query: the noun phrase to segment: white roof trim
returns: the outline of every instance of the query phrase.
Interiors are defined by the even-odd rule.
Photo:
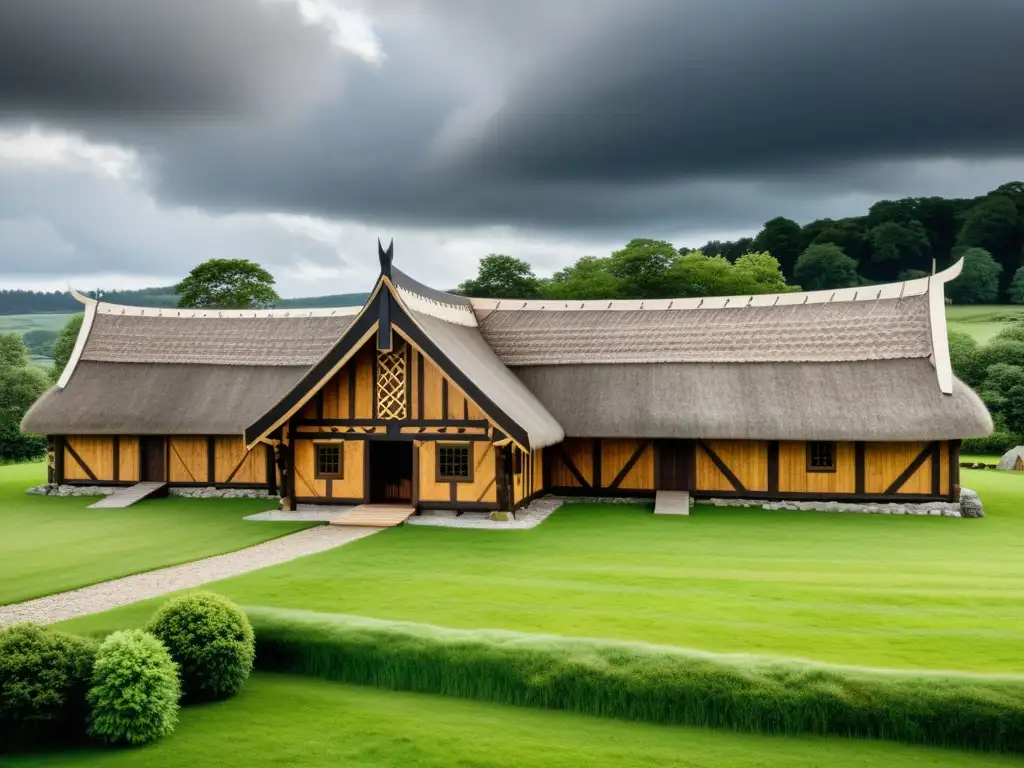
[[[929,294],[935,284],[941,290],[943,284],[955,278],[963,267],[960,261],[946,270],[929,277],[888,284],[818,291],[772,294],[693,298],[626,300],[592,300],[570,301],[494,299],[472,298],[471,302],[473,309],[478,312],[501,310],[506,311],[610,311],[715,309],[816,304],[850,301],[873,301],[885,299],[898,299]]]
[[[393,283],[401,299],[408,309],[451,323],[471,327],[477,327],[478,323],[473,308],[466,304],[460,305],[439,302],[411,291],[403,286]]]
[[[214,319],[257,318],[302,318],[344,316],[353,316],[360,312],[362,306],[328,308],[264,309],[239,309],[235,310],[219,309],[190,309],[128,306],[99,302],[97,310],[98,314],[174,318],[210,318]]]
[[[948,343],[948,334],[946,322],[944,284],[958,277],[963,268],[963,257],[949,268],[928,278],[930,282],[928,291],[929,301],[929,316],[932,339],[932,352],[931,361],[935,368],[940,390],[947,395],[951,395],[953,391],[953,373]]]
[[[56,385],[59,390],[66,387],[85,348],[88,337],[90,333],[97,310],[98,302],[71,289],[71,295],[77,300],[84,304],[84,315],[83,322],[67,364]]]

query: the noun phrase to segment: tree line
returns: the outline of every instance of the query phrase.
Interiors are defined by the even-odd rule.
[[[505,254],[490,254],[482,259],[476,276],[462,283],[456,291],[472,297],[573,299],[678,297],[842,288],[919,278],[965,257],[964,275],[946,288],[954,303],[1024,303],[1024,182],[1011,182],[975,199],[924,197],[878,201],[861,217],[817,220],[803,226],[783,216],[769,220],[756,236],[732,241],[711,241],[698,248],[677,247],[661,240],[635,239],[608,257],[586,256],[548,278],[538,278],[528,263]]]

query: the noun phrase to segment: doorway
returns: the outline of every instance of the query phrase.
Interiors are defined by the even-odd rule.
[[[411,504],[413,500],[413,441],[368,441],[370,468],[370,478],[369,499],[371,503],[386,504],[404,503]]]
[[[140,481],[166,482],[166,447],[165,438],[161,437],[145,436],[140,438]]]
[[[693,440],[658,440],[657,447],[657,468],[656,489],[670,491],[693,491],[692,471],[695,447]]]

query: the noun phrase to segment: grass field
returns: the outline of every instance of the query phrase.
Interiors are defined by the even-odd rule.
[[[230,768],[256,766],[372,766],[382,768],[504,768],[509,765],[524,768],[625,768],[655,766],[682,768],[855,768],[991,768],[1021,764],[1019,758],[846,739],[768,737],[715,730],[643,724],[413,694],[388,692],[284,675],[256,674],[234,700],[185,709],[174,735],[143,749],[76,751],[8,758],[4,764],[16,768],[43,766],[176,768],[180,766]]]
[[[946,311],[948,329],[967,333],[980,343],[987,343],[1004,327],[1014,322],[1024,321],[1024,306],[1014,305],[964,305],[960,306],[947,306]]]
[[[27,332],[34,330],[43,330],[60,331],[64,326],[73,313],[40,313],[33,314],[0,315],[0,333],[16,332],[22,335]]]
[[[211,587],[241,603],[352,614],[462,628],[486,628],[642,641],[722,652],[756,653],[866,666],[987,672],[1024,672],[1024,612],[1019,610],[1024,578],[1024,477],[986,470],[964,471],[963,483],[981,493],[989,516],[981,520],[726,509],[698,507],[690,518],[655,518],[645,506],[570,504],[533,531],[499,532],[405,526],[344,547],[217,583]],[[144,603],[66,623],[73,632],[93,633],[144,623],[155,605]]]
[[[244,515],[269,509],[267,500],[210,500],[158,499],[127,509],[94,510],[86,509],[96,498],[55,498],[27,496],[24,489],[45,481],[45,465],[39,463],[0,466],[0,605],[67,590],[126,575],[236,550],[307,527],[304,523],[257,523],[243,520]]]

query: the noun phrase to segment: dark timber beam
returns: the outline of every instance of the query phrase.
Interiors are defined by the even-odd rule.
[[[961,444],[961,440],[951,440],[948,446],[949,476],[949,500],[955,502],[959,500],[960,490],[960,476],[959,457]]]
[[[634,452],[623,467],[614,478],[608,488],[610,490],[615,490],[619,488],[622,483],[639,460],[646,449],[652,445],[652,441],[649,440],[642,443]]]
[[[931,465],[931,483],[932,493],[935,497],[942,495],[941,486],[941,449],[940,444],[937,440],[932,446]]]
[[[767,448],[767,479],[768,493],[778,493],[779,487],[779,441],[769,441]]]
[[[903,472],[885,491],[885,495],[895,495],[906,483],[921,467],[925,462],[934,455],[934,448],[937,443],[929,443],[917,456]]]
[[[85,463],[74,449],[72,445],[69,441],[65,441],[65,446],[68,452],[76,462],[92,481],[96,481],[98,479],[89,466]]]
[[[564,450],[563,444],[559,444],[556,448],[557,454],[570,472],[574,477],[582,488],[592,488],[593,486],[586,481],[579,469]]]
[[[216,452],[216,438],[210,435],[207,439],[207,480],[210,484],[214,484],[216,477],[216,462],[215,458]]]
[[[378,317],[379,323],[377,337],[377,347],[378,351],[385,352],[391,351],[393,342],[390,316],[391,304],[391,297],[389,292],[383,291],[381,295],[381,299],[378,303]]]
[[[737,477],[713,449],[702,440],[698,440],[698,444],[705,452],[716,467],[726,478],[736,491],[741,493],[745,493],[746,489]]]
[[[120,482],[120,471],[119,467],[120,463],[120,436],[114,436],[112,446],[112,460],[113,464],[112,471],[112,477],[114,482]]]
[[[866,444],[862,440],[855,443],[855,492],[859,494],[865,493],[866,485]]]

